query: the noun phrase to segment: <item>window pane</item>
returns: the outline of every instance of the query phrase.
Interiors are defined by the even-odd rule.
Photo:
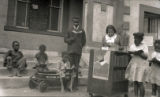
[[[51,19],[51,30],[56,30],[57,32],[58,28],[59,16],[59,9],[55,8],[52,8]]]
[[[60,9],[60,0],[51,0],[51,5],[50,18],[50,30],[53,30],[58,31],[59,29],[58,30],[59,24],[60,20],[59,22],[60,16],[59,15],[61,7]]]
[[[36,5],[37,4],[38,5],[38,9],[34,9],[33,6],[33,4],[35,4],[35,2],[34,2],[35,0],[32,0],[31,1],[31,5],[29,13],[29,28],[35,30],[47,30],[48,28],[49,13],[49,6],[50,0],[36,0]]]
[[[27,5],[27,3],[26,2],[22,2],[18,1],[17,6],[17,13],[16,26],[20,26],[25,27],[26,25],[25,18],[26,20],[26,13],[27,9],[26,11]]]
[[[52,5],[55,6],[60,7],[60,0],[52,0]]]

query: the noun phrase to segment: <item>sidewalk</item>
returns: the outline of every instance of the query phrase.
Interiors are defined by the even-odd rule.
[[[37,89],[30,89],[26,87],[27,88],[23,88],[13,89],[15,88],[9,89],[0,89],[0,96],[22,96],[20,97],[25,96],[46,96],[50,97],[48,96],[57,97],[89,97],[89,93],[88,95],[86,86],[80,86],[78,91],[71,92],[67,92],[61,93],[60,91],[60,87],[58,90],[57,88],[55,89],[51,88],[53,89],[48,89],[47,91],[43,93],[39,92],[39,90]],[[130,87],[129,90],[128,97],[135,97],[134,94],[133,87]],[[149,88],[146,89],[145,97],[151,97],[151,89]],[[122,95],[118,95],[120,96],[116,96],[119,97],[125,97]]]
[[[86,87],[82,86],[84,87],[80,86],[78,91],[70,92],[66,92],[62,93],[61,94],[60,89],[48,89],[46,92],[42,93],[37,89],[22,88],[16,89],[11,88],[13,89],[0,89],[0,96],[22,96],[20,97],[25,96],[45,96],[60,97],[89,97],[88,93],[85,91],[87,91]]]

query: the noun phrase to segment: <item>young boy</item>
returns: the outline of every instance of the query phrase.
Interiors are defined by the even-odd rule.
[[[65,91],[63,90],[65,89],[69,89],[67,90],[72,91],[74,80],[75,76],[76,76],[74,68],[74,66],[71,66],[70,62],[69,57],[68,55],[64,55],[63,57],[62,55],[62,62],[61,60],[58,64],[58,68],[60,76],[61,86],[61,92]]]
[[[27,68],[26,60],[23,56],[23,54],[20,50],[19,52],[20,45],[18,41],[14,41],[13,40],[12,45],[13,50],[9,50],[6,54],[4,62],[4,67],[5,65],[11,74],[10,77],[16,76],[21,77],[21,74],[20,73],[25,70],[26,66]]]
[[[39,47],[39,51],[35,56],[35,57],[37,61],[37,63],[35,67],[33,67],[37,69],[37,71],[42,72],[48,71],[47,65],[48,61],[48,57],[46,53],[45,54],[46,48],[46,46],[44,45],[40,45]]]

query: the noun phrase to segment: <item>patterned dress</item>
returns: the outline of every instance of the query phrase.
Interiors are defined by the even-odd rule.
[[[127,79],[130,81],[132,81],[145,82],[147,79],[148,78],[147,75],[149,68],[149,63],[148,61],[143,59],[139,56],[135,55],[132,55],[132,58],[126,70],[125,77]],[[148,47],[144,44],[143,43],[141,44],[138,46],[137,46],[134,44],[130,46],[130,51],[134,51],[143,50],[146,55],[148,55]]]
[[[149,82],[153,83],[151,84],[155,84],[159,86],[160,86],[160,74],[159,76],[160,72],[160,65],[156,63],[152,63],[148,77],[149,78]],[[159,62],[160,60],[160,52],[153,52],[152,54],[152,58],[156,58]]]

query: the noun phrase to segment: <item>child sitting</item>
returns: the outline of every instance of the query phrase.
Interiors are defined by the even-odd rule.
[[[47,65],[48,61],[48,57],[46,53],[45,54],[46,48],[46,46],[44,45],[40,45],[39,47],[39,51],[35,56],[35,57],[37,61],[37,63],[35,67],[33,67],[37,69],[37,71],[42,72],[48,71]]]
[[[62,58],[62,62],[61,60],[58,64],[58,68],[60,76],[61,86],[61,92],[65,91],[63,90],[65,89],[69,89],[67,90],[72,91],[74,80],[75,74],[75,70],[73,69],[75,69],[73,65],[72,67],[69,60],[69,56],[67,55],[63,55]]]
[[[160,74],[159,76],[160,72],[160,40],[156,40],[154,44],[155,51],[152,53],[152,58],[150,62],[151,64],[151,70],[149,74],[149,78],[148,76],[149,80],[150,83],[151,81],[152,86],[152,96],[150,97],[157,97],[156,95],[157,93],[157,89],[158,91],[158,97],[159,97],[160,97],[160,89],[159,91],[160,83]]]
[[[23,56],[23,53],[20,51],[19,50],[20,45],[18,41],[14,41],[13,40],[12,45],[13,50],[10,50],[6,53],[4,61],[4,67],[5,65],[11,74],[10,77],[16,76],[21,77],[21,74],[20,73],[25,70],[26,66],[27,67],[26,60]]]

